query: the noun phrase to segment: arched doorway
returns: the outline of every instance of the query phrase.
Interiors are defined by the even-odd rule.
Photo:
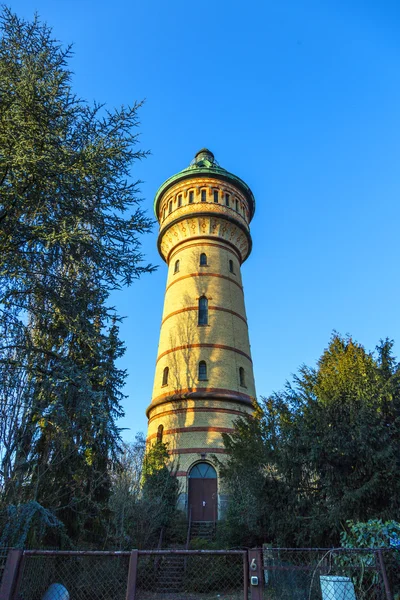
[[[190,471],[189,476],[189,510],[191,510],[191,517],[192,521],[217,521],[217,473],[213,466],[208,463],[201,462],[194,465]]]

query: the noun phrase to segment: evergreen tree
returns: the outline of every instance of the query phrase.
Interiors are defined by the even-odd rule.
[[[100,105],[90,106],[73,93],[68,62],[72,52],[53,39],[51,30],[36,17],[29,23],[5,8],[1,16],[0,33],[0,322],[0,369],[11,374],[2,384],[1,407],[5,422],[15,410],[16,373],[25,382],[19,396],[18,423],[11,445],[0,454],[2,460],[0,479],[3,505],[34,501],[50,509],[65,523],[68,533],[76,539],[84,531],[90,539],[97,533],[108,506],[110,465],[118,455],[120,436],[116,421],[122,415],[121,402],[125,373],[117,368],[115,362],[125,350],[118,336],[118,317],[108,303],[109,292],[127,284],[154,268],[142,262],[139,235],[150,230],[151,222],[139,207],[138,182],[129,182],[131,164],[147,155],[137,148],[138,104],[110,112]]]
[[[224,435],[229,461],[222,471],[232,495],[227,517],[234,532],[240,525],[249,543],[265,541],[287,545],[327,545],[339,543],[339,532],[345,529],[347,520],[366,521],[371,518],[398,519],[400,512],[399,494],[400,420],[400,370],[392,354],[392,342],[386,340],[377,347],[375,355],[367,353],[361,345],[335,334],[315,368],[302,366],[292,385],[288,384],[285,390],[263,401],[254,418],[238,419],[233,436]],[[252,507],[246,513],[245,506]]]

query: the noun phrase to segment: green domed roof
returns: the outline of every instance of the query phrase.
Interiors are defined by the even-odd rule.
[[[213,153],[205,147],[197,152],[191,164],[186,168],[166,180],[159,188],[156,193],[154,203],[154,211],[157,218],[158,216],[158,204],[161,197],[171,186],[181,180],[197,177],[200,175],[213,176],[224,181],[227,181],[238,187],[245,195],[249,203],[250,213],[250,221],[255,213],[255,200],[252,192],[248,185],[241,179],[219,166],[214,157]]]

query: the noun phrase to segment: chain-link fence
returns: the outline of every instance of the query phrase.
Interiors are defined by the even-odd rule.
[[[13,575],[9,574],[8,579],[12,579],[3,595],[5,600],[189,600],[242,600],[247,597],[247,551],[172,550],[120,552],[99,552],[35,551],[26,551],[14,551]]]
[[[380,552],[382,559],[383,567],[387,575],[388,585],[388,589],[390,590],[394,600],[400,600],[400,548],[398,547],[396,548],[388,549],[384,549]]]
[[[136,600],[154,600],[162,598],[166,600],[244,600],[244,582],[247,565],[247,551],[188,551],[139,551],[136,588]]]
[[[1,583],[7,558],[9,548],[1,548],[0,546],[0,586],[1,584]]]
[[[130,553],[51,552],[41,551],[43,552],[26,551],[23,557],[19,575],[19,582],[16,597],[20,600],[125,600]]]
[[[376,550],[324,549],[275,549],[264,547],[263,553],[264,571],[264,597],[270,600],[388,600],[392,597],[391,591],[390,578],[392,578],[392,587],[400,568],[400,553],[393,551],[382,552]]]
[[[266,547],[262,549],[229,551],[219,550],[135,550],[131,552],[106,552],[22,550],[10,550],[7,560],[0,590],[0,600],[299,600],[398,600],[400,596],[400,550],[380,549],[351,550],[345,549],[279,549]]]

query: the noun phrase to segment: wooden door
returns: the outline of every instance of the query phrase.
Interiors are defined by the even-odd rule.
[[[189,478],[189,506],[191,510],[191,517],[192,521],[213,521],[217,520],[217,478],[215,470],[212,466],[207,463],[198,463],[191,471]]]

